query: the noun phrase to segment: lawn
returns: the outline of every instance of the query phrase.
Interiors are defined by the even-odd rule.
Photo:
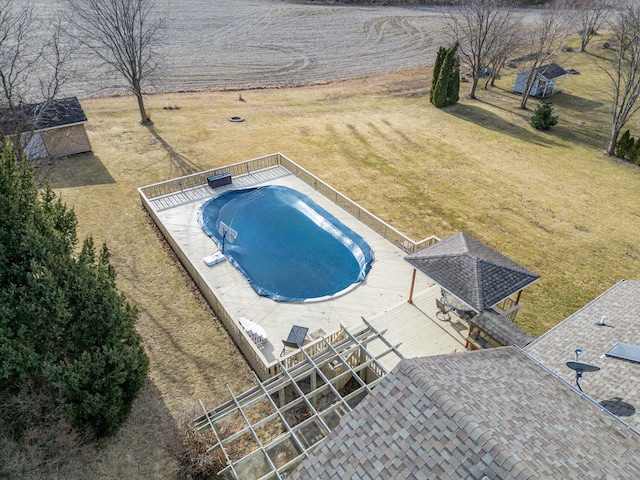
[[[416,241],[433,234],[443,238],[462,230],[539,274],[542,280],[525,291],[518,324],[538,336],[622,278],[640,279],[640,249],[638,240],[640,168],[604,155],[609,129],[605,76],[586,54],[564,53],[558,63],[581,72],[566,79],[565,92],[552,98],[561,122],[549,132],[537,132],[528,123],[532,111],[518,111],[519,97],[509,93],[516,70],[507,70],[494,89],[479,91],[479,99],[439,110],[428,104],[429,69],[425,68],[297,88],[201,92],[154,95],[147,98],[154,127],[138,126],[135,100],[131,96],[83,101],[94,153],[61,160],[50,180],[56,192],[77,211],[80,237],[91,234],[97,242],[108,242],[118,275],[118,286],[140,310],[139,328],[151,361],[151,371],[130,418],[118,434],[83,452],[74,468],[78,476],[96,478],[168,478],[176,468],[162,447],[176,415],[201,398],[209,406],[228,399],[227,383],[236,393],[253,384],[253,375],[228,336],[161,241],[142,210],[136,188],[159,181],[276,152],[281,152]],[[228,121],[231,115],[246,118],[241,124]],[[632,134],[640,134],[640,121],[631,125]],[[461,94],[465,94],[469,84],[462,83]]]

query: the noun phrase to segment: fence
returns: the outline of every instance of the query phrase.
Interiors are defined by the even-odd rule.
[[[514,322],[517,315],[519,308],[523,305],[520,303],[516,303],[516,301],[510,297],[508,297],[493,307],[496,312]]]
[[[140,195],[149,200],[166,195],[207,184],[207,177],[227,172],[234,176],[246,174],[276,166],[281,166],[342,208],[360,221],[403,250],[408,253],[413,253],[440,241],[437,237],[431,236],[417,242],[409,238],[336,190],[285,156],[278,153],[265,156],[198,173],[139,188]]]
[[[432,236],[417,242],[407,237],[306,170],[280,153],[273,154],[150,185],[138,189],[143,205],[213,310],[232,336],[242,352],[260,378],[265,380],[278,374],[281,370],[279,361],[266,364],[255,348],[252,341],[228,313],[205,281],[194,267],[188,257],[159,219],[150,202],[153,199],[192,188],[206,185],[208,177],[227,172],[234,176],[242,175],[277,166],[281,166],[348,212],[364,224],[409,254],[440,241],[437,237]],[[321,337],[304,347],[305,352],[311,357],[326,347]],[[299,362],[304,355],[299,351],[280,360],[286,368]],[[332,344],[343,339],[344,332],[338,331],[325,337]]]

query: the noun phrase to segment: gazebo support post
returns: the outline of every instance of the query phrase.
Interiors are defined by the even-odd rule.
[[[520,298],[523,290],[519,290],[517,295],[515,303],[516,305],[520,302]]]
[[[415,283],[416,275],[417,271],[415,268],[413,269],[412,278],[410,292],[409,296],[408,303],[412,304],[413,302],[413,300],[412,300]]]

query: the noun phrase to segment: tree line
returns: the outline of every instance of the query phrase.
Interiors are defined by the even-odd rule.
[[[11,140],[19,157],[30,139],[31,131],[21,115],[21,105],[38,100],[44,104],[52,102],[71,73],[66,68],[72,55],[88,53],[109,71],[122,78],[136,99],[142,125],[152,123],[146,111],[143,94],[146,85],[158,72],[158,59],[154,49],[159,43],[164,21],[152,0],[61,0],[66,12],[59,20],[43,25],[36,14],[31,0],[0,0],[0,138],[5,132],[3,125],[12,124],[18,135]],[[579,33],[581,51],[585,51],[600,29],[606,28],[612,33],[613,43],[602,68],[610,80],[612,101],[611,132],[607,153],[614,156],[619,135],[627,122],[637,111],[640,92],[640,55],[637,33],[640,29],[640,8],[635,1],[621,5],[614,0],[550,0],[545,2],[518,0],[452,0],[438,3],[442,5],[450,44],[458,44],[457,56],[470,77],[469,98],[474,99],[480,79],[486,77],[485,87],[492,85],[506,63],[515,54],[524,53],[524,66],[534,73],[555,55],[569,35]],[[520,107],[525,110],[536,75],[529,75],[523,90]]]
[[[447,36],[452,45],[457,45],[458,56],[470,79],[468,98],[475,99],[478,86],[482,78],[486,78],[485,88],[493,83],[509,59],[517,55],[524,59],[522,67],[530,72],[525,82],[519,107],[525,110],[536,78],[535,72],[553,59],[570,35],[579,34],[581,52],[585,52],[598,31],[606,28],[612,38],[611,47],[595,58],[600,58],[600,67],[610,80],[611,112],[611,128],[607,150],[608,155],[615,155],[619,137],[624,127],[640,106],[637,99],[640,95],[640,6],[635,2],[621,5],[613,0],[554,0],[546,2],[539,9],[522,11],[525,2],[515,0],[456,0],[443,9],[447,26]]]

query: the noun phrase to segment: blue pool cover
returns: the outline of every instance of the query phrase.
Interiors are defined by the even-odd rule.
[[[227,191],[205,202],[200,208],[198,220],[201,227],[248,280],[252,287],[258,294],[279,301],[299,302],[324,300],[346,292],[364,279],[369,271],[374,258],[373,252],[365,240],[350,229],[304,194],[283,186],[266,186],[255,188]]]

